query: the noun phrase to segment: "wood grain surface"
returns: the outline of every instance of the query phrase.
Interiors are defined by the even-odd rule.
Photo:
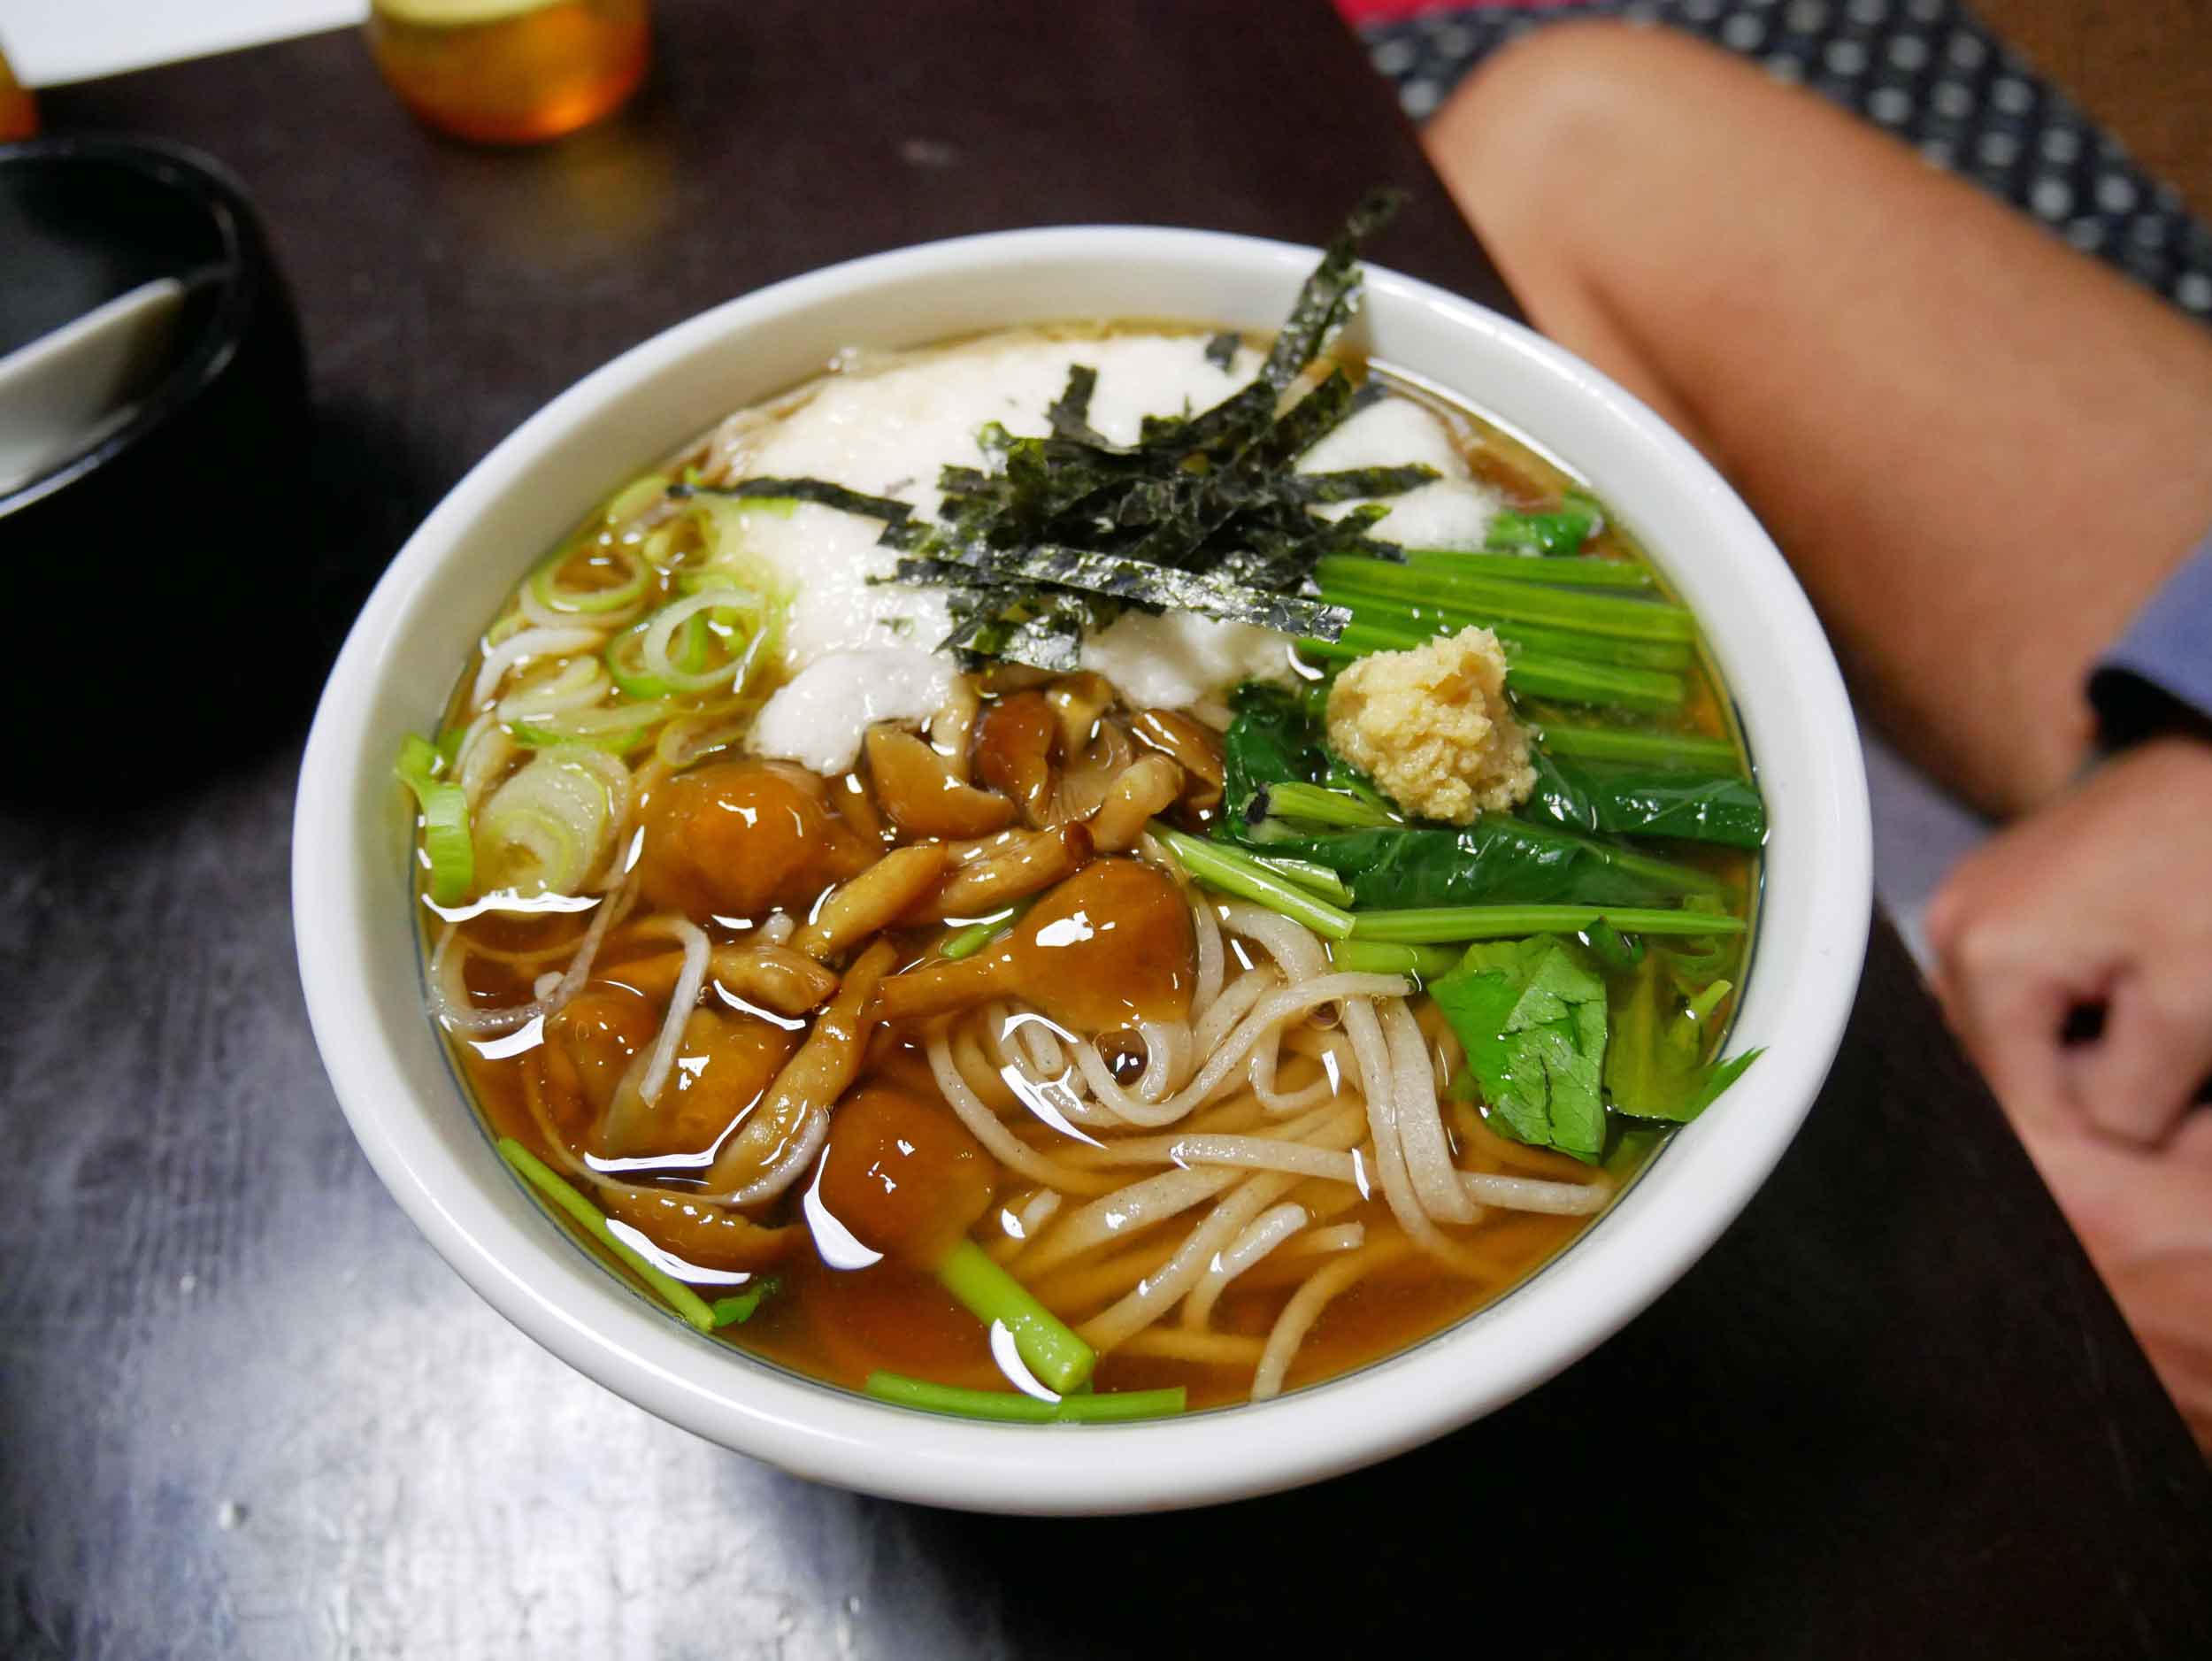
[[[1425,1450],[1297,1495],[1181,1516],[1052,1525],[963,1517],[811,1488],[661,1425],[541,1354],[468,1292],[396,1211],[354,1148],[312,1053],[294,971],[286,879],[296,740],[174,794],[96,815],[19,781],[0,831],[0,1118],[12,1153],[0,1181],[0,1655],[38,1657],[980,1657],[1493,1651],[1502,1655],[2169,1657],[2212,1653],[2212,1482],[2064,1226],[1881,922],[1849,1037],[1829,1087],[1778,1174],[1703,1263],[1626,1332],[1534,1396]],[[1310,239],[1370,182],[1403,182],[1416,200],[1377,258],[1483,299],[1502,296],[1363,58],[1320,4],[841,5],[663,0],[655,78],[627,116],[550,151],[488,154],[426,136],[388,100],[351,35],[314,37],[50,94],[49,124],[156,131],[207,149],[245,179],[298,295],[318,395],[312,519],[300,532],[334,636],[362,587],[443,489],[525,414],[606,357],[706,304],[829,260],[962,231],[1056,221],[1147,219]]]

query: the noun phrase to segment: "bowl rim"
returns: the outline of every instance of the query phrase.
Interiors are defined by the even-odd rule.
[[[601,408],[733,335],[769,327],[799,307],[865,297],[945,273],[1071,258],[1221,263],[1233,276],[1299,279],[1317,255],[1310,247],[1230,234],[1140,226],[1079,226],[989,233],[893,250],[799,275],[711,308],[636,345],[554,397],[480,461],[432,511],[388,569],[349,634],[319,704],[302,765],[291,862],[296,936],[312,1032],[342,1109],[378,1175],[434,1246],[500,1313],[584,1374],[697,1434],[802,1476],[888,1497],[979,1511],[1094,1514],[1194,1505],[1278,1491],[1379,1461],[1471,1422],[1553,1376],[1628,1322],[1686,1272],[1736,1216],[1781,1157],[1827,1074],[1855,997],[1872,904],[1866,780],[1839,671],[1801,590],[1752,514],[1694,449],[1622,388],[1516,321],[1417,279],[1368,265],[1369,306],[1426,311],[1587,404],[1591,419],[1678,483],[1680,511],[1700,513],[1759,597],[1758,620],[1791,678],[1792,721],[1816,741],[1796,829],[1820,857],[1802,880],[1807,913],[1826,943],[1800,952],[1781,1012],[1791,1042],[1754,1073],[1762,1105],[1722,1139],[1686,1131],[1668,1150],[1666,1183],[1640,1182],[1520,1289],[1390,1357],[1270,1402],[1124,1426],[1047,1426],[984,1425],[894,1408],[737,1354],[643,1303],[605,1270],[606,1296],[580,1304],[544,1246],[555,1226],[532,1211],[531,1227],[440,1142],[389,1050],[354,1015],[365,994],[352,961],[367,955],[350,825],[364,777],[389,765],[373,748],[373,716],[412,587],[466,548],[468,532],[533,460]],[[1764,985],[1755,953],[1746,994]]]
[[[45,135],[0,144],[0,167],[17,165],[119,172],[191,201],[204,217],[220,244],[218,258],[193,272],[169,274],[202,281],[215,291],[215,299],[192,338],[178,346],[169,366],[125,422],[0,495],[0,520],[73,486],[166,426],[220,381],[242,350],[270,281],[259,256],[258,233],[242,184],[218,161],[186,145],[167,140],[106,134]],[[58,328],[17,349],[30,350]]]

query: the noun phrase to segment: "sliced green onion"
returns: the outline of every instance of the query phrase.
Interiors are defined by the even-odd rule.
[[[614,637],[606,649],[603,660],[615,686],[631,698],[644,700],[664,698],[679,689],[646,669],[642,650],[645,636],[653,620],[649,619],[634,625]],[[703,669],[709,661],[711,642],[707,616],[696,613],[684,622],[671,650],[672,659],[680,670],[694,673]]]
[[[603,522],[611,528],[619,529],[664,496],[669,481],[664,475],[648,474],[634,481],[616,494],[607,504],[603,513]]]
[[[440,905],[454,905],[465,899],[474,885],[475,856],[466,796],[459,785],[440,780],[436,775],[449,769],[451,763],[434,744],[412,733],[404,738],[395,770],[398,778],[414,795],[421,812],[424,852],[428,861],[430,897]]]
[[[493,886],[515,888],[518,893],[577,893],[596,866],[611,835],[612,802],[608,782],[598,769],[622,765],[572,745],[543,749],[495,790],[484,805],[476,827],[488,874],[499,879]]]
[[[1282,817],[1358,828],[1383,828],[1401,823],[1396,816],[1349,793],[1304,782],[1288,781],[1264,786],[1254,797],[1252,819]]]
[[[1558,756],[1596,760],[1622,761],[1699,767],[1717,766],[1740,773],[1743,765],[1734,745],[1727,740],[1698,735],[1546,724],[1540,730],[1541,747]]]
[[[937,1279],[961,1303],[987,1325],[1003,1324],[1011,1334],[1018,1355],[1039,1380],[1063,1395],[1087,1382],[1096,1362],[1095,1351],[971,1239],[963,1238],[936,1267]]]
[[[1327,949],[1333,966],[1343,972],[1416,975],[1427,980],[1457,968],[1463,953],[1445,946],[1391,943],[1356,939],[1330,942]]]
[[[1407,549],[1405,563],[1413,568],[1433,570],[1443,575],[1479,576],[1567,586],[1646,590],[1655,586],[1650,571],[1630,561],[1592,556],[1543,556],[1505,552]]]
[[[1359,911],[1351,920],[1353,935],[1363,940],[1416,944],[1523,937],[1545,933],[1576,934],[1602,920],[1622,932],[1654,935],[1692,936],[1742,933],[1746,926],[1741,919],[1686,907],[1680,909],[1624,908],[1568,904],[1532,904],[1396,909]]]
[[[1178,1415],[1187,1410],[1187,1389],[1181,1386],[1150,1390],[1064,1395],[1056,1403],[1011,1391],[990,1391],[940,1384],[880,1370],[869,1373],[863,1392],[874,1399],[928,1411],[992,1421],[1022,1423],[1090,1423],[1122,1421]]]
[[[619,545],[594,547],[590,557],[618,561],[628,568],[622,581],[607,587],[578,588],[558,582],[557,574],[580,550],[566,550],[540,565],[528,580],[534,596],[549,609],[572,615],[590,615],[623,610],[641,598],[655,578],[655,571],[641,556]]]
[[[680,692],[703,692],[743,678],[749,672],[765,636],[769,602],[762,596],[726,585],[700,588],[657,611],[649,620],[638,650],[645,672]],[[718,627],[733,637],[726,642],[726,657],[721,664],[687,670],[682,658],[688,647],[676,636],[696,620],[711,633]]]
[[[695,1292],[671,1276],[613,1233],[605,1216],[572,1186],[513,1138],[500,1138],[497,1150],[521,1176],[603,1244],[665,1300],[681,1318],[702,1332],[711,1332],[717,1323],[713,1311]]]
[[[1328,940],[1348,939],[1353,933],[1354,915],[1318,898],[1270,869],[1259,857],[1197,838],[1154,820],[1150,829],[1172,853],[1194,880],[1293,919]]]
[[[673,711],[664,703],[649,702],[553,711],[541,714],[526,714],[509,719],[508,729],[517,742],[527,748],[543,750],[555,745],[580,743],[621,754],[635,749],[652,735],[652,729]]]
[[[1257,857],[1260,863],[1297,885],[1337,905],[1349,907],[1353,899],[1352,892],[1338,873],[1329,866],[1304,859],[1262,855]]]

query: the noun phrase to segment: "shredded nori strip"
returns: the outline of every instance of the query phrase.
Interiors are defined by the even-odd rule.
[[[906,522],[913,513],[910,504],[891,498],[864,494],[828,481],[810,478],[763,478],[719,486],[680,484],[670,487],[669,495],[679,498],[700,493],[744,499],[790,499],[809,502],[862,516],[876,518],[894,526]]]
[[[1433,467],[1418,463],[1395,466],[1381,466],[1316,473],[1297,473],[1278,481],[1276,487],[1285,500],[1311,504],[1335,504],[1400,494],[1414,489],[1441,477]]]
[[[1087,423],[1088,406],[1095,387],[1097,373],[1092,366],[1071,365],[1068,382],[1061,398],[1048,407],[1047,415],[1054,437],[1102,450],[1110,450],[1114,448]]]
[[[1109,625],[1125,610],[1183,611],[1302,637],[1335,640],[1350,619],[1347,609],[1321,602],[1313,568],[1321,557],[1346,552],[1402,560],[1402,550],[1371,534],[1388,510],[1372,502],[1330,520],[1312,508],[1414,490],[1439,475],[1420,465],[1300,475],[1296,459],[1379,393],[1333,367],[1286,408],[1281,403],[1356,313],[1363,293],[1358,247],[1397,211],[1400,192],[1373,192],[1358,206],[1302,288],[1256,379],[1199,413],[1146,418],[1134,446],[1111,443],[1089,421],[1096,369],[1072,363],[1062,394],[1044,411],[1048,436],[1017,438],[995,421],[977,434],[986,465],[943,467],[938,481],[943,499],[933,523],[915,519],[906,504],[813,480],[754,480],[720,488],[725,495],[795,497],[883,519],[880,543],[902,554],[888,581],[943,587],[954,627],[941,644],[971,663],[991,657],[1060,673],[1076,668],[1083,635]],[[1207,342],[1206,358],[1226,371],[1241,341],[1227,331]]]
[[[1349,610],[1297,595],[1262,593],[1213,573],[1161,567],[1141,561],[1079,548],[1044,545],[1027,548],[980,566],[955,559],[902,559],[895,573],[898,580],[952,585],[1036,586],[1078,590],[1084,596],[1197,612],[1223,620],[1248,622],[1280,633],[1310,637],[1325,629],[1333,639],[1350,619]]]

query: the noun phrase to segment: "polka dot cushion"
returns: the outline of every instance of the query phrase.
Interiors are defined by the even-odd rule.
[[[1496,46],[1562,16],[1600,14],[1686,28],[1759,62],[1777,78],[1801,82],[1916,144],[1930,160],[1958,172],[2047,223],[2076,246],[2101,256],[2194,315],[2212,317],[2212,229],[2188,213],[2174,189],[2150,178],[2105,131],[1987,31],[1956,0],[1594,0],[1571,7],[1497,6],[1430,12],[1409,20],[1371,25],[1363,29],[1376,67],[1396,83],[1403,107],[1416,120],[1428,116],[1474,62]]]

